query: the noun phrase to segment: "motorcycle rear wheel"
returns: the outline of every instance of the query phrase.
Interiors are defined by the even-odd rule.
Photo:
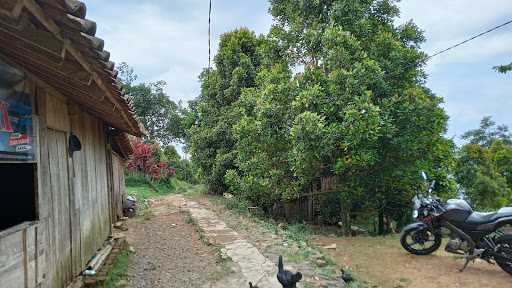
[[[428,255],[438,250],[442,243],[442,238],[440,234],[436,233],[424,228],[416,229],[405,230],[401,233],[400,242],[403,248],[410,253],[416,255]],[[427,243],[430,245],[425,245]]]
[[[512,235],[505,235],[496,239],[497,251],[498,253],[502,253],[504,257],[505,256],[509,258],[512,258]],[[501,269],[508,273],[512,275],[512,261],[508,262],[504,262],[496,261],[496,262]]]

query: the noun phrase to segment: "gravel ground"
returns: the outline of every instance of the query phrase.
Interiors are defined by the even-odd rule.
[[[463,265],[463,261],[455,255],[444,252],[444,246],[434,253],[428,256],[417,256],[407,253],[400,245],[398,236],[386,237],[356,237],[338,238],[327,236],[319,236],[315,241],[316,245],[323,246],[337,243],[337,250],[328,250],[335,262],[352,267],[361,277],[377,287],[388,288],[411,288],[415,287],[430,288],[446,287],[463,288],[491,288],[512,287],[512,277],[496,266],[491,265],[483,261],[472,262],[463,273],[458,271]]]
[[[216,255],[212,249],[201,242],[195,228],[191,225],[184,222],[183,215],[176,208],[166,207],[161,207],[155,210],[155,216],[147,220],[140,218],[131,219],[128,224],[129,230],[125,233],[130,244],[135,249],[135,253],[132,257],[128,271],[128,277],[129,287],[139,288],[148,287],[154,288],[163,287],[178,287],[182,288],[191,287],[201,287],[208,283],[211,276],[216,270]]]

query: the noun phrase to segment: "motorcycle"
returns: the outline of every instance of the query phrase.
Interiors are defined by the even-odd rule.
[[[407,251],[415,255],[428,255],[439,249],[442,243],[442,237],[448,235],[450,239],[445,247],[446,252],[464,255],[465,262],[460,272],[464,271],[470,262],[478,258],[486,261],[491,264],[496,264],[506,272],[512,275],[512,234],[506,234],[505,227],[512,224],[512,207],[504,207],[495,212],[474,212],[471,207],[464,199],[451,199],[445,202],[433,195],[435,180],[429,183],[426,174],[422,172],[427,188],[426,193],[417,194],[413,199],[413,218],[417,221],[403,228],[400,239],[402,247]]]

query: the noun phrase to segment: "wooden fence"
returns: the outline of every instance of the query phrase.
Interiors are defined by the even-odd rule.
[[[333,176],[321,177],[315,179],[309,189],[297,199],[285,202],[275,203],[272,214],[273,213],[273,217],[284,218],[290,221],[304,221],[317,224],[321,222],[321,207],[327,195],[330,193],[337,192],[335,188],[338,182],[337,178]]]

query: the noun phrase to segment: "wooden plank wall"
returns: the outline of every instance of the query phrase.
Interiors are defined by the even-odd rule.
[[[75,105],[68,102],[47,88],[37,90],[36,105],[37,109],[34,121],[39,149],[37,157],[38,173],[38,181],[39,221],[16,227],[13,232],[5,231],[0,232],[0,287],[15,288],[22,287],[55,288],[64,287],[84,269],[86,264],[102,245],[111,232],[111,196],[113,191],[109,189],[107,174],[107,156],[110,151],[107,147],[107,141],[103,122],[79,109]],[[82,143],[82,151],[74,153],[72,157],[68,153],[67,140],[71,132],[78,136]],[[117,177],[123,177],[121,172]],[[124,191],[124,178],[122,187]]]
[[[121,218],[123,215],[122,208],[123,210],[123,200],[125,196],[124,170],[124,163],[122,159],[114,153],[112,153],[112,203],[113,203],[112,208],[112,215],[114,216],[112,220],[114,222]]]
[[[55,268],[53,283],[69,283],[73,280],[72,251],[77,248],[72,246],[72,229],[76,228],[71,226],[72,220],[72,207],[70,207],[70,192],[68,170],[68,153],[66,147],[66,143],[67,137],[66,132],[59,131],[48,128],[48,146],[50,178],[51,196],[50,210],[51,214],[50,220],[51,251],[52,261]]]
[[[109,193],[107,175],[106,142],[106,137],[103,127],[103,123],[94,117],[75,108],[72,113],[72,119],[71,124],[73,133],[81,140],[82,146],[82,150],[73,154],[74,183],[75,195],[79,199],[80,205],[81,246],[81,267],[84,267],[97,250],[103,243],[110,233],[110,228]]]
[[[17,232],[6,235],[2,235],[0,241],[0,279],[1,287],[12,288],[26,287],[28,288],[37,287],[38,284],[43,282],[43,274],[40,268],[44,268],[45,259],[44,250],[40,248],[43,243],[39,238],[44,236],[44,232],[41,231],[39,225],[30,223],[26,225]]]
[[[44,182],[40,181],[39,194],[45,194],[38,205],[46,211],[43,219],[40,215],[40,221],[47,223],[47,242],[45,246],[47,247],[48,287],[60,287],[64,284],[71,282],[75,274],[72,255],[76,254],[76,246],[72,245],[78,227],[74,226],[76,222],[73,217],[76,208],[70,201],[72,191],[69,184],[69,156],[67,146],[68,133],[70,128],[69,115],[65,99],[56,94],[44,89],[38,89],[37,96],[38,109],[40,122],[40,148],[39,177],[45,177]]]
[[[36,119],[37,135],[36,140],[39,147],[37,160],[38,164],[38,199],[39,205],[38,210],[39,214],[38,229],[36,235],[40,243],[39,246],[41,250],[40,257],[41,261],[37,264],[36,269],[38,276],[42,278],[36,282],[44,287],[50,287],[55,276],[54,269],[51,252],[50,221],[51,211],[50,213],[51,192],[48,145],[47,113],[46,92],[38,88],[35,92],[36,114],[33,119]]]

